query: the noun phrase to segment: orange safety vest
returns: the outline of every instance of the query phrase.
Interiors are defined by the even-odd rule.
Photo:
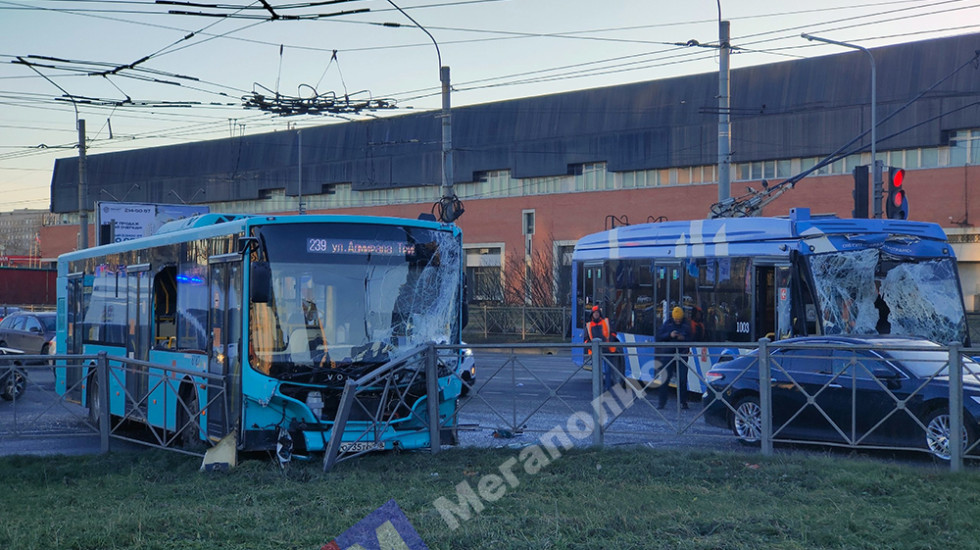
[[[608,319],[602,318],[598,323],[591,321],[587,324],[588,341],[590,342],[596,338],[600,338],[604,341],[612,341],[612,337],[613,335],[610,330]],[[593,334],[593,327],[601,327],[601,334]],[[607,349],[611,352],[616,352],[616,347],[611,347]],[[588,349],[588,354],[591,354],[591,348]]]

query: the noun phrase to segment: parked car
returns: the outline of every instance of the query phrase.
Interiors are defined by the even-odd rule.
[[[19,350],[28,355],[49,355],[53,348],[56,329],[56,312],[35,312],[19,311],[11,314],[0,321],[0,347],[7,347]]]
[[[802,440],[848,445],[923,448],[944,461],[950,458],[949,372],[946,349],[928,340],[893,337],[842,337],[826,336],[781,340],[770,353],[773,438],[779,440]],[[705,376],[710,389],[705,394],[705,419],[708,424],[731,429],[742,443],[757,444],[761,436],[762,419],[759,394],[758,355],[757,351],[714,366]],[[980,364],[963,354],[962,365],[964,422],[962,437],[965,448],[974,445],[980,432]],[[784,344],[832,344],[848,346],[871,346],[864,349],[833,349],[829,348],[785,349]],[[970,454],[980,455],[978,449],[970,449]],[[723,392],[718,399],[712,389]]]
[[[11,314],[15,312],[21,311],[21,307],[11,306],[0,306],[0,320]]]
[[[465,348],[461,350],[462,356],[462,360],[458,363],[457,374],[464,383],[460,395],[467,396],[471,388],[475,387],[476,379],[475,358],[471,348]]]
[[[13,401],[20,397],[26,389],[26,375],[16,367],[22,364],[17,360],[11,361],[0,360],[0,398],[6,401]],[[21,351],[0,347],[0,355],[19,355]]]
[[[439,352],[441,359],[445,365],[451,365],[455,363],[453,371],[455,375],[463,382],[460,392],[460,397],[465,397],[476,382],[475,359],[471,348],[462,348],[457,351],[445,349]],[[465,346],[465,342],[460,343]],[[459,358],[457,361],[457,352]]]

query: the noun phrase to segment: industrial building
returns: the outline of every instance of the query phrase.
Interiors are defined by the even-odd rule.
[[[453,189],[466,210],[457,222],[464,232],[472,300],[495,301],[511,298],[507,286],[520,278],[528,301],[526,281],[537,271],[558,282],[544,292],[557,304],[568,304],[568,254],[579,237],[618,224],[705,218],[718,200],[718,74],[709,73],[456,108],[452,110]],[[273,133],[88,156],[88,185],[82,200],[88,212],[111,197],[139,203],[207,204],[212,211],[254,213],[357,213],[413,217],[430,212],[441,196],[441,113],[433,111]],[[871,116],[870,68],[867,54],[856,51],[732,70],[731,75],[731,196],[764,196],[767,188],[817,165],[824,157],[840,150],[848,155],[812,173],[754,214],[785,216],[792,207],[808,207],[816,214],[852,215],[853,168],[871,163],[869,135]],[[910,219],[935,222],[947,230],[958,257],[967,310],[980,309],[980,194],[980,154],[980,33],[871,49],[877,69],[877,153],[886,166],[905,167]],[[77,157],[56,160],[51,187],[51,209],[59,221],[42,229],[45,257],[77,247],[79,195]]]

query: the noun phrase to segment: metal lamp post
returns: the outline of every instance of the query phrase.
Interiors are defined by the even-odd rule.
[[[883,197],[882,168],[876,157],[876,127],[877,123],[876,114],[876,67],[874,57],[867,48],[854,44],[824,38],[802,33],[801,37],[811,41],[818,41],[864,51],[869,56],[871,67],[871,148],[874,200],[874,218],[878,219],[882,218],[882,201]]]

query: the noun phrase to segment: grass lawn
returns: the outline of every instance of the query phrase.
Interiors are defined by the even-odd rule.
[[[379,454],[341,463],[332,473],[323,474],[321,462],[292,462],[284,471],[267,456],[251,457],[229,472],[200,472],[198,458],[159,451],[86,457],[0,457],[0,549],[317,549],[393,497],[430,548],[652,548],[689,549],[936,548],[980,548],[980,471],[970,468],[954,475],[941,466],[898,464],[879,459],[783,454],[768,459],[757,454],[726,454],[633,448],[572,450],[529,474],[520,449],[455,449],[438,454]],[[452,530],[433,503],[441,496],[458,505],[457,485],[465,481],[477,492],[482,480],[501,473],[501,464],[510,464],[511,481],[496,487],[496,501],[483,500],[484,509]]]

